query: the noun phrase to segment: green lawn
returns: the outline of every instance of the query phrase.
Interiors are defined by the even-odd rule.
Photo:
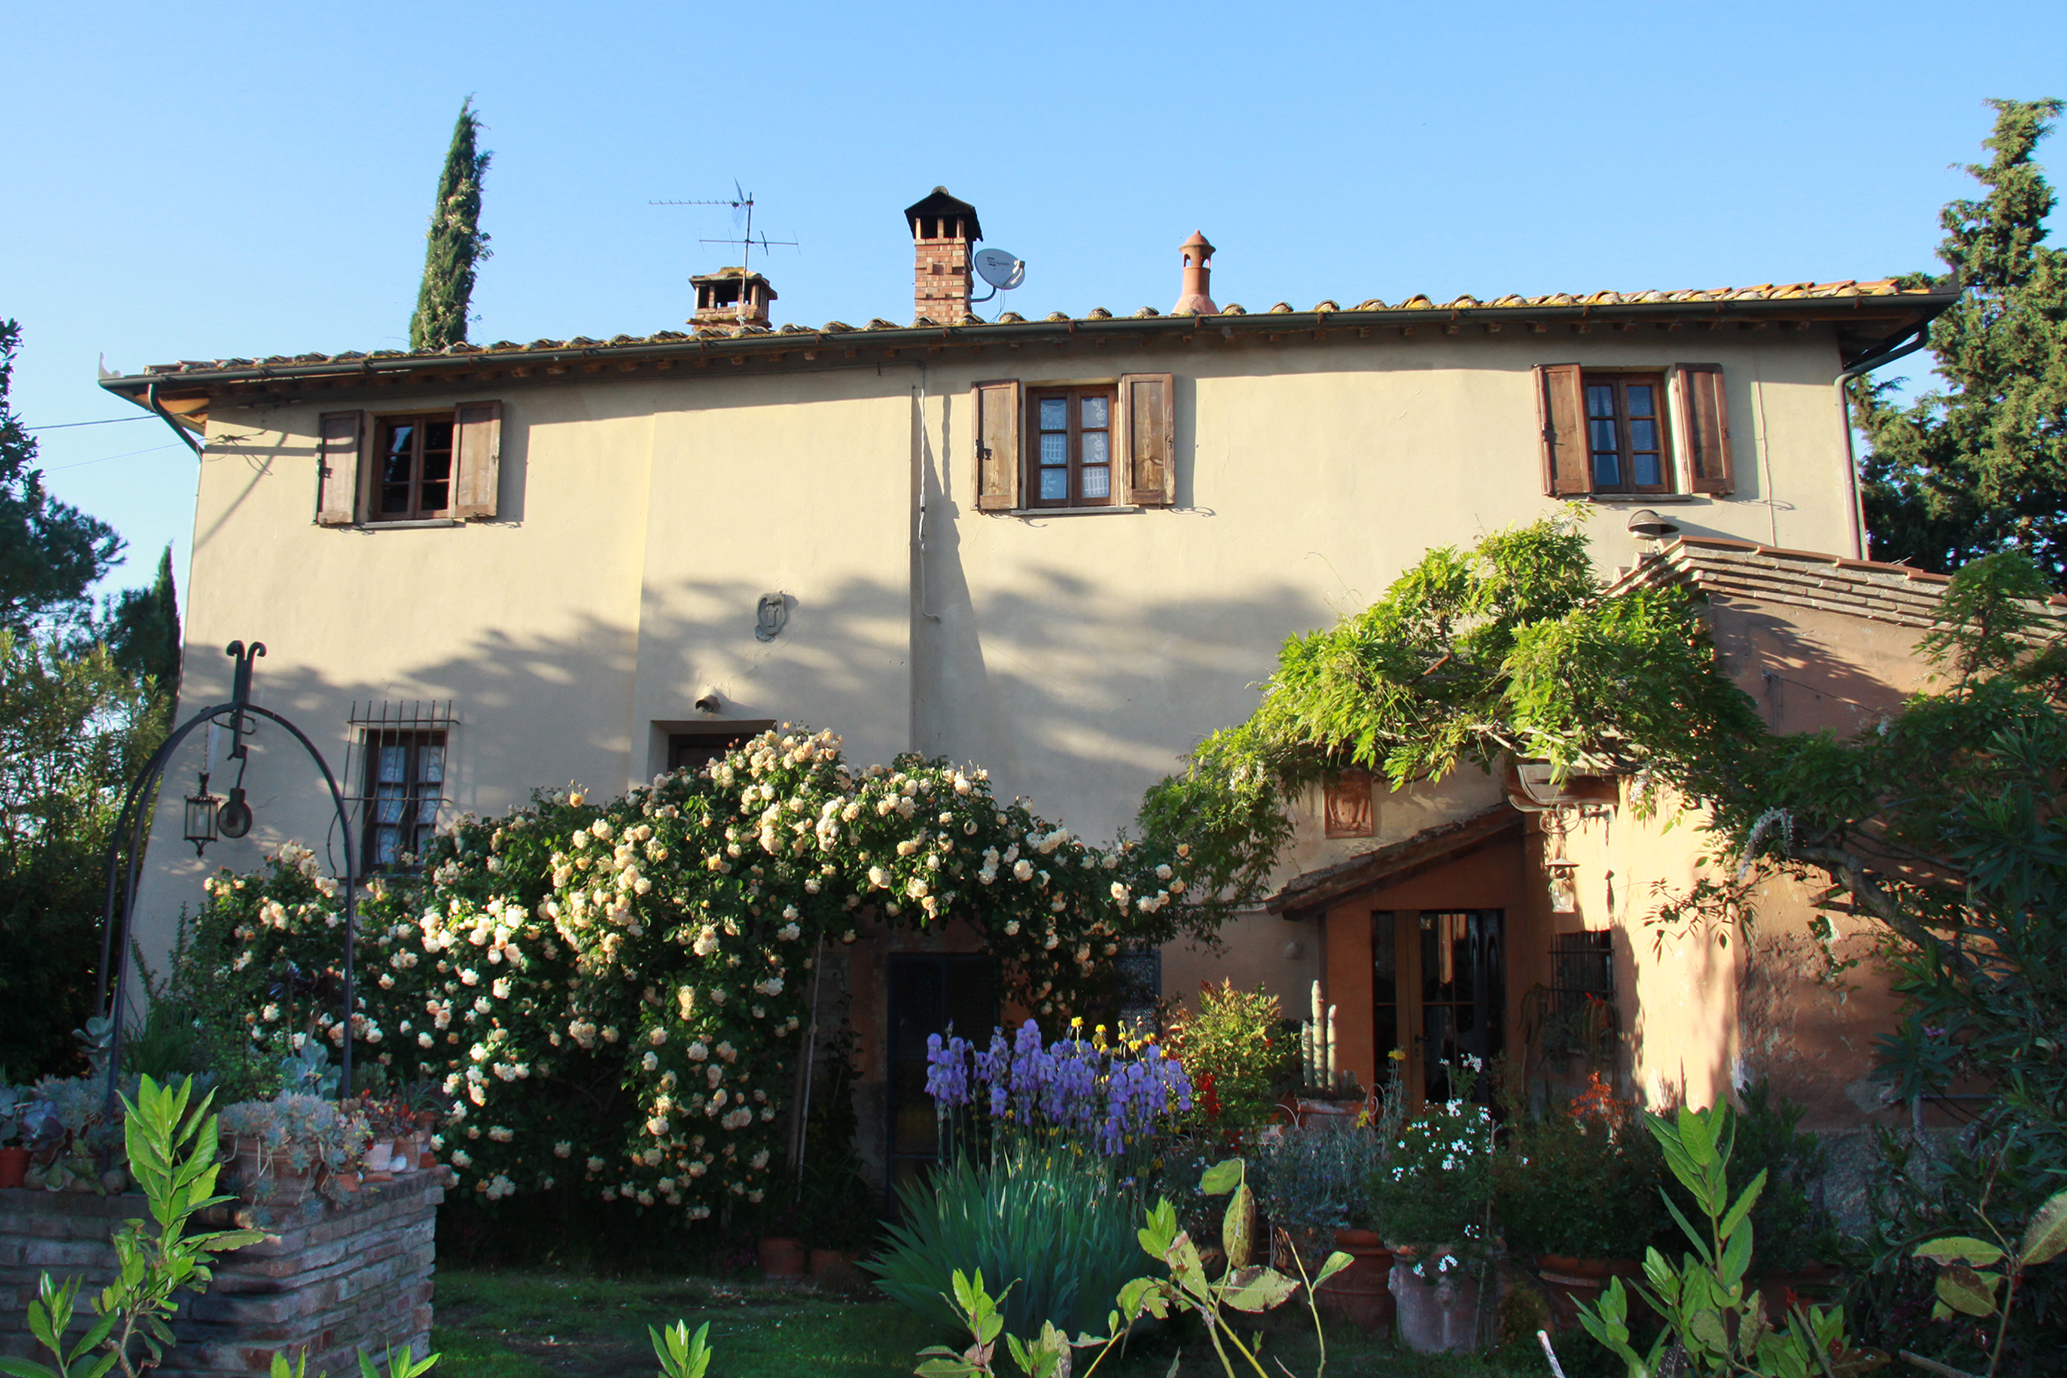
[[[693,1328],[709,1320],[714,1356],[710,1378],[901,1378],[912,1373],[920,1349],[942,1338],[905,1310],[885,1300],[700,1279],[611,1279],[533,1271],[473,1271],[439,1269],[433,1346],[442,1356],[435,1378],[650,1378],[656,1371],[646,1329],[684,1319]],[[1344,1378],[1536,1378],[1549,1371],[1534,1344],[1515,1344],[1488,1357],[1469,1359],[1413,1355],[1386,1341],[1368,1342],[1348,1330],[1329,1334],[1328,1375]],[[1201,1335],[1180,1331],[1142,1341],[1100,1366],[1099,1378],[1164,1378],[1176,1359],[1179,1378],[1219,1378],[1218,1364]],[[1264,1357],[1275,1378],[1278,1358],[1299,1378],[1313,1378],[1318,1356],[1310,1324],[1302,1312],[1274,1318]],[[1559,1347],[1569,1372],[1592,1366],[1572,1363],[1588,1342],[1567,1336]]]

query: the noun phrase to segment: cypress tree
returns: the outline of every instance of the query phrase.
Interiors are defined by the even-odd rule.
[[[480,123],[468,97],[459,114],[439,182],[427,237],[428,247],[419,300],[410,325],[410,351],[428,352],[466,341],[468,309],[478,263],[489,256],[488,237],[478,229],[482,179],[492,155],[476,149]]]
[[[156,693],[176,700],[181,668],[181,633],[170,545],[162,553],[153,584],[147,588],[126,590],[117,596],[110,605],[106,639],[116,664],[136,677],[150,677]]]
[[[2045,246],[2045,220],[2057,199],[2031,154],[2063,107],[2058,100],[2000,101],[1993,132],[1984,145],[1994,157],[1966,169],[1986,189],[1982,198],[1947,204],[1940,218],[1949,235],[1938,250],[1965,292],[1929,329],[1929,347],[1946,390],[1930,392],[1905,409],[1886,400],[1891,384],[1852,383],[1852,418],[1871,445],[1860,471],[1873,556],[1947,574],[1984,554],[2020,549],[2043,569],[2056,588],[2067,590],[2067,251]]]

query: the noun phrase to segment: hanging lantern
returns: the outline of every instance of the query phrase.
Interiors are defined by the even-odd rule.
[[[197,793],[186,797],[184,811],[184,839],[195,844],[197,856],[203,855],[207,843],[217,840],[216,809],[219,802],[209,791],[208,774],[203,771],[199,776]]]

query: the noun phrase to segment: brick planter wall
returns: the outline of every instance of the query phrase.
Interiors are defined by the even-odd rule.
[[[178,1341],[155,1372],[161,1378],[265,1378],[273,1353],[307,1351],[309,1375],[355,1376],[357,1349],[379,1356],[387,1347],[428,1353],[432,1308],[436,1207],[442,1199],[446,1170],[438,1169],[367,1187],[339,1205],[314,1197],[292,1208],[217,1207],[195,1229],[248,1225],[277,1237],[218,1257],[213,1282],[205,1296],[186,1295],[173,1327]],[[91,1320],[90,1299],[114,1274],[114,1251],[108,1241],[124,1219],[147,1215],[141,1195],[114,1197],[17,1189],[0,1191],[0,1355],[49,1360],[27,1331],[27,1307],[45,1270],[57,1280],[83,1275],[75,1335]]]

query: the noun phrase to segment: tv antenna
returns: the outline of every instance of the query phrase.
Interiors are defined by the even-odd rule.
[[[994,248],[986,248],[977,251],[972,258],[972,267],[992,287],[991,293],[984,297],[971,299],[971,304],[989,301],[1003,291],[1014,290],[1023,283],[1026,266],[1025,261],[1017,259],[1009,252]]]
[[[743,191],[735,178],[735,195],[731,198],[653,201],[648,205],[661,206],[726,206],[731,209],[735,228],[741,231],[739,239],[701,238],[700,243],[736,246],[742,249],[741,279],[738,312],[739,321],[744,325],[749,313],[746,280],[751,271],[750,262],[752,249],[757,243],[766,253],[775,246],[798,247],[797,241],[773,241],[764,232],[757,238],[753,229],[754,195]]]

